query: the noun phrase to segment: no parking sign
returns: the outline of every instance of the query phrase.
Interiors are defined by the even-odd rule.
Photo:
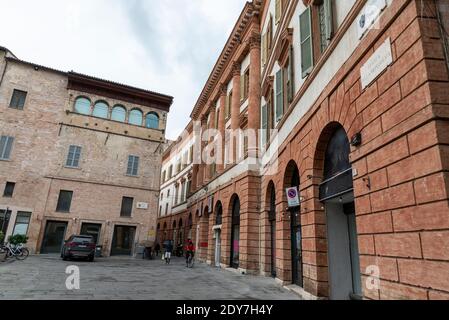
[[[298,188],[296,187],[292,187],[286,189],[288,204],[289,207],[296,207],[300,205],[300,201],[299,197]]]

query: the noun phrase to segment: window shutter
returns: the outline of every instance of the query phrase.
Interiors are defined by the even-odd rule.
[[[266,35],[267,39],[266,40],[267,51],[272,48],[272,37],[273,23],[273,19],[271,15],[270,16],[268,27],[268,29]]]
[[[293,52],[293,48],[291,45],[289,53],[288,72],[288,84],[287,88],[288,92],[288,101],[289,103],[293,101],[294,91],[294,63],[293,58],[294,60]]]
[[[276,24],[279,23],[280,18],[281,14],[281,0],[276,0],[275,5],[275,22]]]
[[[309,75],[310,72],[313,67],[313,55],[311,27],[311,11],[308,7],[300,16],[300,27],[301,55],[301,59],[302,79]]]
[[[282,82],[283,76],[282,69],[276,73],[276,122],[280,120],[282,118],[283,112],[283,80]]]

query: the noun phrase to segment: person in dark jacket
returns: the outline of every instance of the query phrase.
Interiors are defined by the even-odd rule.
[[[173,243],[172,241],[168,241],[165,248],[165,258],[166,264],[169,264],[171,259],[171,257],[173,250]]]

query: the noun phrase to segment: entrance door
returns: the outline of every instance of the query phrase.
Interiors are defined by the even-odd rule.
[[[136,228],[127,226],[115,226],[113,240],[112,242],[111,255],[132,255],[133,246],[135,235]]]
[[[303,285],[302,259],[301,240],[301,226],[299,222],[300,218],[298,209],[291,210],[291,242],[292,246],[291,250],[292,258],[292,282],[297,285],[302,287]]]
[[[358,250],[356,222],[356,217],[354,207],[353,197],[349,197],[348,202],[344,204],[339,201],[330,201],[326,203],[327,226],[328,232],[328,247],[330,294],[330,298],[334,300],[347,300],[361,295],[361,280]]]
[[[67,227],[67,222],[48,221],[46,225],[42,246],[41,253],[45,254],[52,253],[60,253],[65,239],[65,235]]]
[[[81,235],[90,235],[94,237],[94,240],[97,245],[99,243],[101,228],[101,224],[95,224],[87,223],[83,223],[81,227]]]
[[[221,230],[217,229],[216,231],[215,229],[215,240],[216,238],[215,247],[215,265],[216,267],[220,267],[221,249]]]

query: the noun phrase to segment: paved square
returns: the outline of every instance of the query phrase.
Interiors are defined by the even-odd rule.
[[[65,261],[54,255],[31,256],[26,260],[0,264],[0,300],[19,299],[58,300],[112,299],[139,300],[233,300],[252,299],[275,300],[300,300],[297,295],[283,288],[270,278],[242,275],[228,271],[211,267],[197,262],[193,269],[185,268],[185,259],[179,258],[173,259],[171,264],[167,265],[159,259],[150,261],[125,257],[99,258],[93,263],[81,261]],[[65,267],[76,264],[80,270],[80,290],[71,291],[67,290],[65,284],[67,276]]]

